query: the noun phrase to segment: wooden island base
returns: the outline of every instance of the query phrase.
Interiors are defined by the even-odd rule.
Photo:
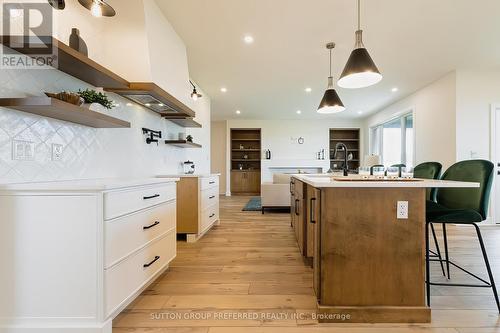
[[[361,306],[357,307],[341,306],[324,306],[318,305],[318,309],[317,318],[320,323],[431,323],[431,309],[425,306],[421,307],[382,306]]]

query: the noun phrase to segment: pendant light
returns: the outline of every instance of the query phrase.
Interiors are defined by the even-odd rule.
[[[338,86],[345,88],[361,88],[370,86],[375,84],[382,80],[382,76],[363,44],[362,37],[362,31],[360,27],[360,0],[357,1],[358,9],[358,29],[355,33],[355,46],[338,81]]]
[[[80,4],[89,10],[94,17],[100,17],[102,16],[111,17],[116,15],[116,11],[108,4],[105,1],[101,0],[78,0]]]
[[[334,87],[332,72],[332,50],[335,46],[335,43],[331,42],[326,45],[326,47],[330,53],[330,74],[328,78],[328,86],[317,110],[318,113],[327,114],[337,113],[341,112],[345,110],[344,106]]]
[[[198,93],[194,84],[190,81],[189,81],[192,86],[193,86],[193,90],[191,94],[191,98],[195,101],[199,98],[203,97],[202,96],[202,95]]]

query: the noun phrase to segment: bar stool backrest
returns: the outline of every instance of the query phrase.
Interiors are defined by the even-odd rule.
[[[442,167],[441,163],[437,162],[425,162],[418,165],[414,167],[414,178],[431,179],[439,179],[441,173]],[[426,199],[434,201],[436,200],[436,188],[428,188],[427,190]]]
[[[468,160],[455,163],[446,170],[441,179],[446,180],[461,181],[476,182],[480,183],[480,188],[441,188],[437,190],[437,203],[451,209],[468,209],[477,211],[482,216],[484,221],[487,217],[489,200],[492,184],[494,166],[492,162],[485,160]]]

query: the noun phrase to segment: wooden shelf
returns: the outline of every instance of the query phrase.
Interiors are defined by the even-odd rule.
[[[258,159],[232,159],[232,161],[237,162],[259,162],[262,160]]]
[[[52,43],[54,49],[54,53],[57,57],[57,69],[96,87],[115,88],[125,88],[129,86],[129,82],[113,72],[97,63],[93,60],[66,45],[52,36],[37,37],[27,36],[1,36],[0,42],[7,47],[10,47],[11,43],[18,43],[21,45],[30,45],[30,47],[22,48],[14,48],[14,50],[22,54],[32,57],[37,57],[38,55],[33,53],[33,48],[46,46],[39,41],[42,39]]]
[[[233,138],[232,141],[249,141],[260,142],[260,139],[251,139],[243,138],[239,139],[237,138]]]
[[[232,149],[232,151],[234,151],[239,152],[237,151],[244,152],[260,152],[260,149]]]
[[[202,146],[202,145],[184,140],[165,140],[165,144],[175,146],[179,148],[201,148]]]
[[[242,169],[244,170],[236,169],[232,169],[231,172],[260,172],[260,170],[256,169]]]
[[[351,139],[345,138],[347,139],[330,139],[330,141],[346,141],[346,142],[350,141],[352,142],[359,141],[359,139]]]
[[[170,121],[182,127],[189,128],[200,128],[203,126],[191,118],[175,118],[165,117],[165,119]]]
[[[29,97],[25,98],[0,98],[0,106],[43,116],[96,128],[130,128],[130,123],[126,121],[116,118],[78,106],[54,98],[44,97]]]

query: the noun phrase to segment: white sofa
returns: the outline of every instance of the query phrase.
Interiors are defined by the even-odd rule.
[[[265,182],[261,184],[261,199],[262,213],[263,215],[266,208],[285,208],[290,207],[290,181],[291,175],[287,174],[275,173],[273,176],[273,182]]]

